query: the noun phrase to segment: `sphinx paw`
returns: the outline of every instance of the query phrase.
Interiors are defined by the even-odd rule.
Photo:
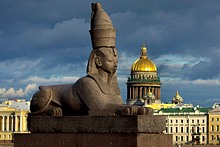
[[[52,107],[48,109],[47,114],[49,116],[62,116],[63,115],[62,110],[60,107]]]
[[[153,115],[154,111],[152,108],[146,107],[139,107],[138,110],[138,115]]]

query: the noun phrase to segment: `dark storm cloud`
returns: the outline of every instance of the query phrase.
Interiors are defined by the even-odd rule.
[[[193,66],[189,64],[184,64],[182,68],[183,74],[184,72],[183,76],[191,80],[200,79],[218,79],[220,75],[220,65],[218,64],[220,56],[220,48],[210,48],[212,49],[208,49],[205,51],[206,55],[201,55],[207,58],[206,59],[199,61],[194,65]]]
[[[127,10],[122,8],[122,10],[111,15],[118,30],[118,43],[119,47],[125,48],[130,51],[134,48],[137,48],[141,43],[146,42],[149,48],[152,48],[153,55],[157,57],[162,54],[198,54],[198,50],[200,51],[199,55],[206,55],[205,51],[211,47],[215,47],[220,45],[218,39],[220,36],[219,29],[217,29],[219,25],[219,19],[220,13],[219,9],[220,2],[216,1],[213,3],[208,3],[204,1],[170,1],[168,2],[145,2],[139,3],[137,8],[135,3],[127,7],[126,6]]]

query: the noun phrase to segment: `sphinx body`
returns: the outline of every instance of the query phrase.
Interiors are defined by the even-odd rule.
[[[75,84],[54,85],[46,86],[40,86],[38,91],[33,95],[31,102],[30,110],[31,110],[30,116],[77,116],[88,115],[92,116],[107,115],[150,115],[154,112],[151,108],[147,108],[134,106],[123,105],[123,101],[120,95],[116,94],[104,93],[102,91],[109,87],[104,86],[100,90],[100,86],[103,86],[104,83],[98,84],[93,77],[88,75],[78,80]]]
[[[74,116],[81,115],[114,115],[118,113],[118,111],[122,109],[123,103],[121,96],[115,92],[116,93],[109,93],[109,87],[103,81],[101,84],[99,77],[92,76],[88,75],[82,78],[81,78],[74,84],[57,85],[47,86],[40,86],[39,90],[34,95],[31,101],[31,115],[41,115],[45,116],[49,115],[54,116],[70,115]],[[99,83],[96,82],[99,81]]]

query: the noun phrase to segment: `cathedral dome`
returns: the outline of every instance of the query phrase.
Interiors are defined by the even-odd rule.
[[[148,60],[147,53],[147,49],[144,44],[143,47],[141,49],[141,54],[140,58],[136,60],[133,64],[131,68],[131,72],[157,72],[157,69],[155,64],[149,59]]]

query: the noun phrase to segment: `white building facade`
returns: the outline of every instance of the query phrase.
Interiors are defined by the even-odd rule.
[[[13,142],[13,134],[16,133],[28,133],[27,122],[27,118],[29,111],[29,109],[25,109],[30,107],[29,106],[29,102],[17,102],[7,101],[7,105],[6,103],[0,104],[0,143],[9,143]],[[25,107],[24,106],[25,104]]]
[[[166,133],[169,134],[173,134],[173,144],[207,144],[207,127],[207,115],[208,109],[206,108],[196,108],[198,107],[190,108],[183,108],[179,107],[181,108],[167,108],[159,110],[155,115],[165,115],[167,116],[166,121]]]

